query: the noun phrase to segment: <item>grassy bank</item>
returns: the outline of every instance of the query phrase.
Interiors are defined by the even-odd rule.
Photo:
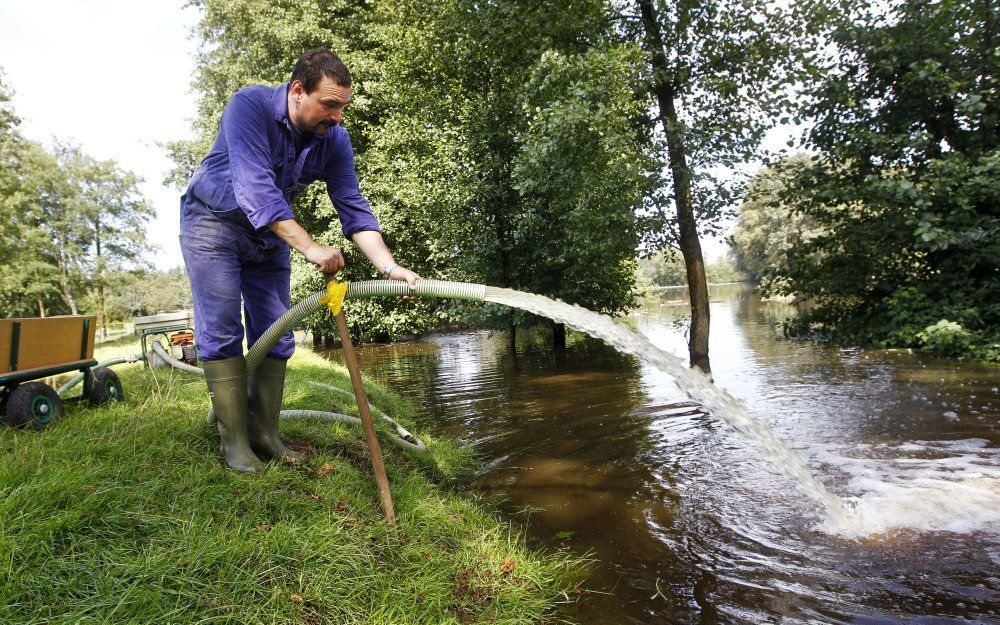
[[[471,464],[468,450],[420,431],[432,454],[422,458],[383,444],[400,525],[390,530],[382,521],[366,448],[358,431],[345,426],[289,421],[282,426],[293,446],[311,455],[308,467],[272,466],[260,475],[242,475],[224,469],[219,460],[217,435],[203,423],[208,404],[203,379],[171,370],[153,372],[132,365],[116,367],[125,387],[126,402],[97,409],[70,403],[63,421],[41,433],[0,429],[0,623],[531,623],[544,621],[554,605],[569,596],[582,567],[563,557],[527,549],[518,533],[475,503],[450,492],[442,484]],[[304,383],[308,378],[350,388],[346,371],[301,348],[291,364],[284,407],[320,409],[356,414],[339,396]],[[372,402],[406,425],[411,406],[398,396],[373,386]],[[115,355],[132,349],[108,347]]]

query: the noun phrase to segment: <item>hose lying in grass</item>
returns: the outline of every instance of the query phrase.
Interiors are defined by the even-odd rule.
[[[91,369],[104,368],[117,364],[137,362],[143,360],[143,356],[136,354],[132,354],[114,358],[99,363]],[[85,376],[84,372],[80,372],[73,377],[57,390],[58,395],[62,396],[82,381]]]
[[[373,411],[395,429],[395,433],[389,433],[388,438],[390,442],[403,449],[424,453],[427,451],[426,445],[419,439],[389,417],[383,412],[370,405]],[[332,422],[342,422],[352,424],[361,424],[360,418],[333,412],[310,410],[281,410],[279,414],[282,419],[308,418]],[[152,347],[153,352],[166,363],[175,368],[192,373],[203,375],[203,370],[178,360],[168,353],[159,341],[153,341]],[[319,387],[348,395],[353,400],[353,393],[333,386],[316,382],[308,382]],[[210,425],[216,421],[214,413],[210,410],[207,421]]]

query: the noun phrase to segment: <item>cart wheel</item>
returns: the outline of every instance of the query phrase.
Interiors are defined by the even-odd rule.
[[[7,423],[15,427],[30,427],[36,430],[43,430],[51,423],[61,417],[64,411],[63,403],[54,389],[47,385],[39,382],[28,382],[20,385],[11,392],[6,404]]]
[[[122,385],[117,374],[107,368],[102,367],[90,369],[90,383],[86,394],[92,406],[99,406],[112,401],[123,401],[124,397]]]

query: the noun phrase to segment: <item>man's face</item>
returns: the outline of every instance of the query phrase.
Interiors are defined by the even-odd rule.
[[[352,93],[350,88],[343,87],[325,75],[312,93],[306,93],[303,83],[297,80],[291,83],[289,93],[289,117],[293,124],[300,132],[313,133],[322,135],[341,122],[344,108],[349,102]]]

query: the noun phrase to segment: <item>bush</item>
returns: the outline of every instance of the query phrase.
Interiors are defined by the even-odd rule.
[[[936,323],[927,327],[916,336],[925,349],[950,356],[960,356],[972,353],[976,337],[958,323],[942,319]]]

